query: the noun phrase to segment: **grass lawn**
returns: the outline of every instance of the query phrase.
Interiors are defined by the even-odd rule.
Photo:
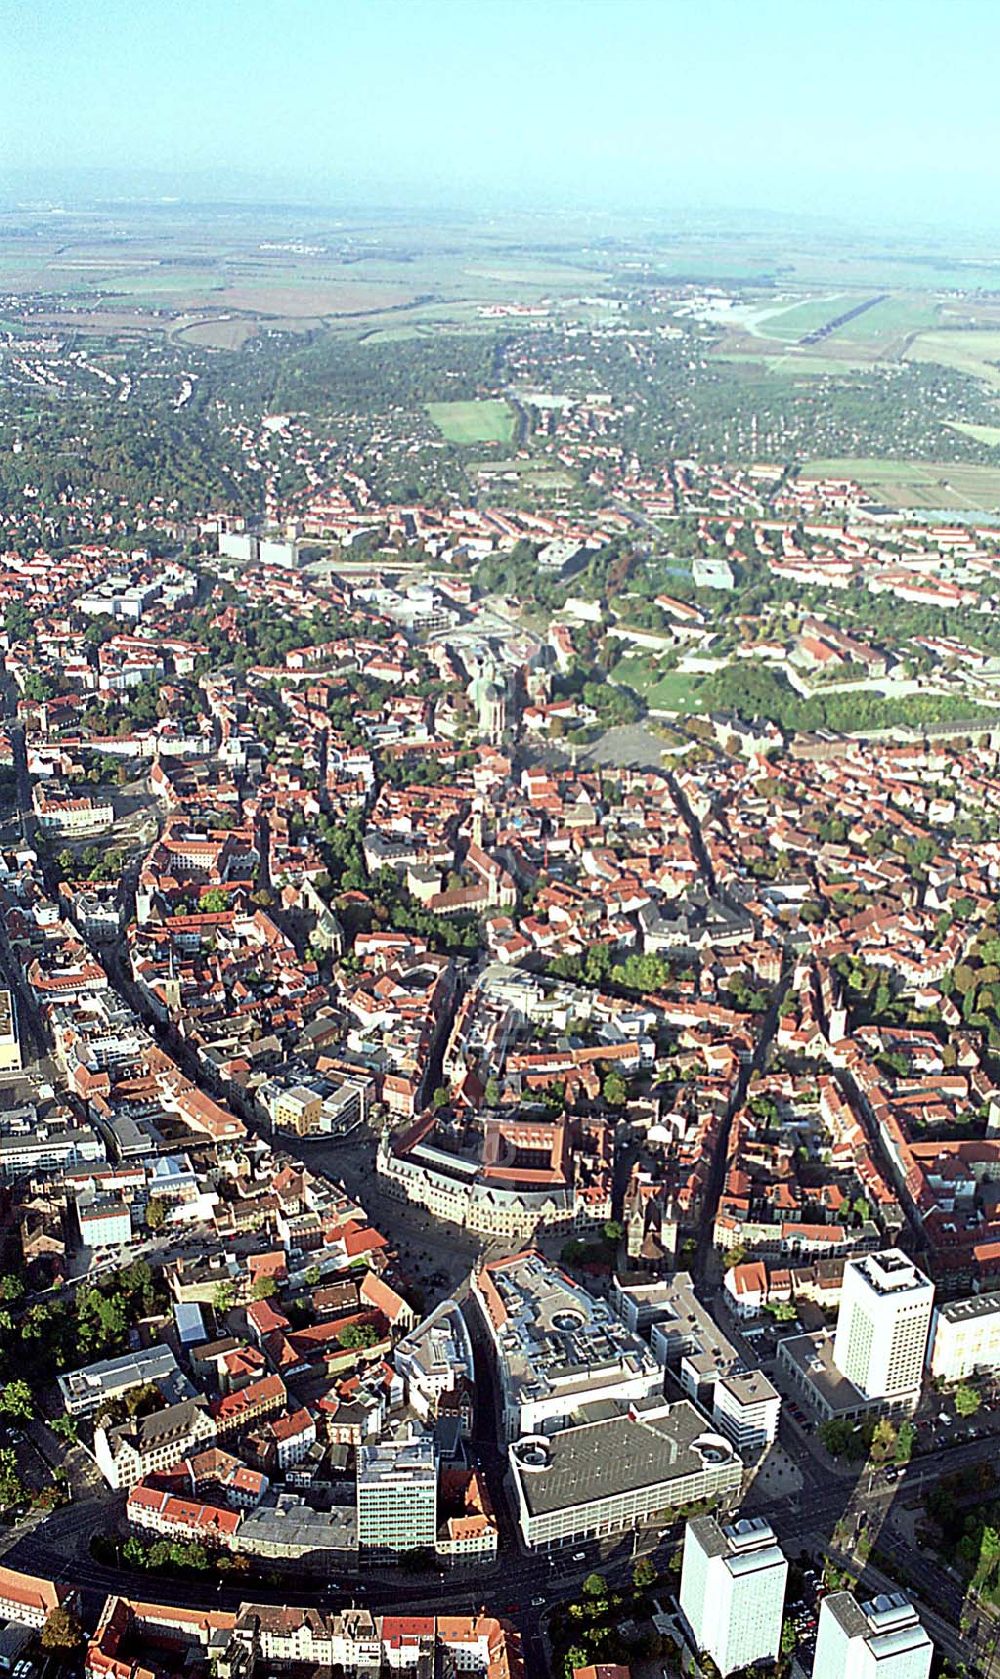
[[[754,331],[762,338],[794,343],[810,332],[821,327],[838,314],[845,312],[852,305],[848,294],[837,294],[777,307],[773,312],[764,311],[754,319]]]
[[[825,355],[821,344],[804,351],[790,345],[781,355],[774,355],[774,344],[770,341],[760,341],[760,350],[752,350],[753,340],[744,341],[748,347],[744,352],[715,352],[712,359],[736,364],[747,364],[749,356],[756,355],[763,370],[770,374],[790,380],[812,375],[826,377],[833,373],[867,372],[871,370],[872,358],[862,359],[852,356],[835,355],[829,350]],[[835,340],[827,340],[828,345]]]
[[[933,303],[923,299],[890,295],[838,329],[832,336],[838,339],[868,343],[885,339],[897,339],[907,334],[932,328],[938,320],[938,311]]]
[[[900,461],[872,459],[845,458],[807,462],[800,474],[803,478],[821,477],[850,478],[858,482],[875,496],[892,505],[942,509],[995,510],[1000,507],[1000,468],[973,463]]]
[[[422,328],[420,324],[389,328],[380,328],[374,331],[366,332],[361,341],[366,345],[395,343],[411,341],[428,335],[426,329]]]
[[[173,335],[176,340],[188,344],[233,350],[238,349],[258,332],[256,323],[242,319],[229,319],[194,322],[176,330]]]
[[[644,698],[651,709],[673,711],[680,713],[697,713],[706,709],[699,696],[701,681],[698,677],[670,670],[658,675],[656,655],[629,654],[619,661],[611,673],[613,678],[631,687]]]
[[[778,341],[786,345],[798,372],[854,371],[864,369],[874,360],[887,357],[894,359],[906,352],[911,336],[926,333],[937,326],[939,317],[936,305],[924,299],[907,295],[890,295],[832,331],[828,337],[814,345],[798,348],[803,338],[867,299],[864,292],[831,294],[756,314],[750,331],[759,339],[761,353],[772,355]]]
[[[486,442],[511,443],[515,434],[515,415],[503,399],[492,400],[441,402],[428,404],[428,412],[432,421],[449,442],[466,445]]]

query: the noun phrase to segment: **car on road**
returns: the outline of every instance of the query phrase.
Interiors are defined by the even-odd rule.
[[[586,1562],[586,1554],[583,1552],[573,1553],[572,1560],[575,1562]]]

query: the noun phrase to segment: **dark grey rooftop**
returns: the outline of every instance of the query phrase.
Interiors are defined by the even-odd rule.
[[[937,1307],[939,1316],[952,1323],[956,1323],[1000,1312],[1000,1293],[995,1292],[970,1297],[962,1300],[943,1302]]]
[[[813,1335],[806,1334],[782,1337],[779,1354],[794,1365],[823,1398],[833,1413],[851,1413],[866,1406],[868,1401],[858,1388],[839,1370],[833,1360],[833,1340],[826,1331]]]
[[[528,1511],[536,1516],[680,1479],[710,1467],[694,1442],[707,1439],[719,1456],[719,1464],[742,1465],[733,1448],[719,1437],[692,1404],[685,1400],[663,1408],[661,1415],[639,1419],[626,1413],[613,1418],[566,1429],[546,1438],[550,1466],[543,1469],[526,1468],[514,1458]]]

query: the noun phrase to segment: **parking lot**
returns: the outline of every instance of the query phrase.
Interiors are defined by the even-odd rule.
[[[804,1571],[802,1590],[797,1598],[785,1603],[785,1617],[795,1629],[796,1639],[795,1653],[805,1672],[811,1671],[814,1662],[819,1610],[825,1590],[817,1571],[810,1567]]]

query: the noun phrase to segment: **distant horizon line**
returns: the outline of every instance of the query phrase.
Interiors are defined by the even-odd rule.
[[[911,221],[908,217],[895,227],[863,211],[818,210],[700,199],[626,203],[572,201],[543,195],[533,202],[517,202],[505,190],[438,193],[429,188],[420,193],[401,191],[398,199],[379,189],[368,196],[357,186],[338,198],[305,189],[257,191],[230,183],[221,192],[216,181],[202,188],[190,178],[181,190],[167,192],[151,187],[118,188],[83,184],[104,171],[84,167],[78,171],[36,170],[0,177],[0,214],[69,216],[127,211],[258,211],[273,214],[299,214],[420,220],[429,215],[472,221],[506,219],[586,221],[661,225],[675,217],[692,223],[671,229],[679,238],[701,226],[724,222],[744,224],[741,231],[762,233],[798,226],[817,232],[832,228],[881,245],[897,242],[904,231],[913,244],[953,237],[960,227],[979,244],[994,248],[1000,261],[1000,235],[959,222]],[[47,177],[51,184],[43,187],[39,177]]]

